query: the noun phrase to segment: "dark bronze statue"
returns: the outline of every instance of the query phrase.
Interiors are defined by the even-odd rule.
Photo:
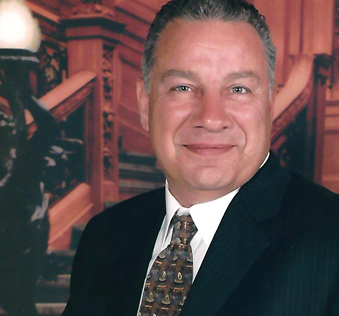
[[[44,192],[42,177],[44,158],[56,134],[56,123],[52,116],[32,94],[29,79],[29,72],[37,61],[32,58],[12,58],[10,50],[5,51],[5,58],[0,52],[1,86],[1,95],[8,101],[10,113],[0,112],[0,119],[0,305],[10,316],[27,315],[31,316],[38,315],[35,305],[35,286],[47,248],[49,228],[47,212],[47,199]],[[25,109],[29,111],[33,118],[36,126],[36,130],[31,138],[29,137],[25,117]]]

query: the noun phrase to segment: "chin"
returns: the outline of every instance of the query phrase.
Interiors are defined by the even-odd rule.
[[[228,179],[225,177],[220,177],[220,173],[218,177],[199,177],[199,179],[195,179],[191,185],[191,186],[196,188],[197,190],[206,191],[211,191],[226,192],[223,194],[226,194],[234,189],[237,189],[234,187],[236,183],[235,179]]]

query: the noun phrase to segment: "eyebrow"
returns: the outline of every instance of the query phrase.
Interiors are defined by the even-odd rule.
[[[165,81],[167,78],[172,77],[177,77],[185,79],[190,79],[199,80],[199,78],[198,74],[193,71],[188,70],[168,69],[168,70],[164,72],[160,79],[161,82]],[[252,71],[240,71],[238,72],[234,72],[229,74],[224,77],[223,81],[242,79],[253,79],[258,82],[262,82],[259,76]]]
[[[166,71],[165,71],[163,75],[161,76],[160,81],[162,81],[162,82],[166,79],[170,77],[179,77],[185,79],[193,79],[198,80],[198,75],[194,72],[189,70],[185,71],[176,69],[170,69]]]
[[[243,71],[239,72],[234,72],[227,75],[224,79],[224,81],[230,80],[245,79],[253,79],[257,81],[257,82],[261,82],[261,80],[259,76],[252,71]]]

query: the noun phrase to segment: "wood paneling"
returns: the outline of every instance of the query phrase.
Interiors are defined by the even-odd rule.
[[[121,121],[120,124],[119,128],[120,132],[124,135],[124,138],[121,149],[124,151],[132,151],[149,154],[153,154],[153,151],[150,144],[149,138],[142,133],[127,121]]]
[[[331,55],[333,50],[333,42],[334,20],[334,0],[328,0],[325,2],[321,0],[314,0],[312,1],[304,1],[303,13],[303,51],[306,52],[316,54],[326,54]]]
[[[137,78],[141,76],[141,74],[140,69],[139,69],[132,64],[127,62],[126,60],[122,60],[122,73],[121,98],[121,102],[126,106],[135,110],[136,111],[138,111],[137,107],[136,88],[136,82]]]
[[[287,11],[289,15],[289,32],[288,36],[289,40],[289,55],[295,55],[299,54],[302,50],[302,30],[303,22],[302,24],[303,11],[302,6],[303,0],[296,0],[292,1],[287,1]]]
[[[48,11],[58,15],[60,16],[61,15],[68,14],[73,7],[80,3],[80,0],[47,0],[49,1],[43,0],[29,0],[27,1],[38,6],[41,8],[43,8]]]

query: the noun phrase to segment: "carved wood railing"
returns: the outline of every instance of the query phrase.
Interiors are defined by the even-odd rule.
[[[87,71],[83,71],[76,74],[70,78],[66,80],[61,84],[45,95],[40,99],[44,105],[48,108],[58,123],[69,115],[82,105],[85,100],[94,92],[94,80],[96,76],[95,72]],[[34,131],[35,125],[32,118],[28,112],[27,113],[26,121],[29,126],[30,132]]]
[[[91,163],[92,157],[97,153],[93,152],[91,144],[96,141],[92,137],[94,119],[92,114],[94,106],[93,100],[94,96],[96,73],[89,71],[83,71],[74,75],[55,88],[50,92],[40,99],[53,115],[61,129],[61,138],[75,140],[70,146],[79,145],[79,141],[84,144],[84,148],[74,159],[75,163],[80,163],[80,167],[75,165],[57,168],[56,172],[58,179],[51,195],[53,198],[57,195],[56,199],[49,210],[50,228],[49,247],[58,249],[67,248],[70,239],[71,229],[74,224],[86,222],[93,216],[93,211],[97,206],[93,199],[94,191],[100,189],[96,186],[92,184],[93,174],[99,171]],[[29,113],[27,113],[27,121],[29,125],[29,132],[33,133],[35,129],[35,125]],[[78,170],[78,179],[72,179],[68,181],[70,177],[71,169]],[[64,177],[60,176],[66,169]],[[75,152],[74,148],[70,148],[71,152]],[[63,144],[60,144],[60,151]]]
[[[284,86],[276,97],[274,109],[274,124],[272,132],[272,137],[275,138],[282,129],[287,126],[289,121],[295,117],[306,105],[312,91],[314,79],[314,56],[305,54],[299,54],[296,58],[288,78]]]
[[[323,123],[322,107],[325,102],[325,87],[321,72],[321,66],[318,61],[322,58],[311,55],[301,54],[295,57],[294,64],[285,85],[276,97],[274,116],[274,122],[272,130],[272,149],[279,158],[281,164],[291,170],[297,172],[304,174],[307,178],[318,180],[316,175],[321,163]]]

